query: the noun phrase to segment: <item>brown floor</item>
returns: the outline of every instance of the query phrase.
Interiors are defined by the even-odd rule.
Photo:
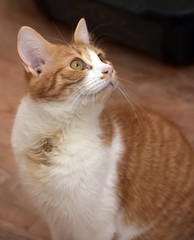
[[[22,191],[19,181],[16,163],[15,164],[10,144],[10,140],[11,130],[15,113],[20,100],[24,93],[23,69],[18,57],[16,50],[16,38],[19,28],[23,25],[28,25],[34,28],[51,41],[55,38],[60,38],[54,26],[41,15],[36,8],[32,0],[19,0],[15,1],[11,0],[0,0],[0,100],[0,137],[0,235],[0,239],[6,240],[33,239],[50,239],[48,230],[30,203],[30,201]],[[133,51],[117,44],[105,42],[103,46],[118,71],[123,83],[133,99],[141,105],[148,107],[157,111],[176,123],[180,128],[194,148],[194,66],[182,67],[174,67],[160,62],[160,61]],[[58,27],[67,40],[71,40],[71,29]]]

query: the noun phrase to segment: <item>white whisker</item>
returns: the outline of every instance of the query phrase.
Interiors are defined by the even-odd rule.
[[[131,100],[128,94],[125,90],[118,86],[118,88],[125,98],[129,104],[135,115],[142,129],[143,127],[144,129],[144,123],[142,117],[138,113],[135,107],[135,106]]]
[[[140,109],[146,114],[148,114],[137,101],[134,100],[135,96],[133,92],[128,89],[127,90],[127,91],[123,89],[123,86],[122,89],[130,99],[133,104],[134,105]]]
[[[63,43],[71,48],[73,47],[67,42],[67,41],[62,34],[56,24],[52,21],[51,21],[57,33],[60,37]]]

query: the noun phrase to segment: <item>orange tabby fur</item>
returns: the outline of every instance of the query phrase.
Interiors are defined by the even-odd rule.
[[[142,124],[139,122],[137,117],[129,106],[117,105],[106,107],[100,115],[99,120],[102,131],[101,138],[104,146],[110,146],[115,134],[115,125],[120,130],[124,146],[124,150],[117,167],[118,174],[117,183],[115,187],[119,203],[119,207],[124,214],[123,224],[126,226],[133,223],[140,227],[147,228],[147,231],[134,240],[190,240],[194,239],[194,159],[193,152],[185,139],[173,125],[154,113],[147,111],[137,110],[142,117]],[[32,72],[26,73],[27,84],[27,88],[31,98],[37,102],[43,102],[62,101],[70,96],[75,91],[77,83],[83,80],[88,71],[93,68],[90,57],[86,49],[91,49],[98,54],[105,56],[102,51],[90,44],[78,43],[74,41],[68,46],[48,44],[50,60],[49,66],[42,64],[39,70],[45,72],[39,78]],[[60,133],[58,130],[42,137],[43,138],[39,145],[39,149],[30,149],[26,156],[30,170],[27,174],[33,174],[32,179],[36,174],[37,182],[43,177],[37,170],[40,165],[50,166],[53,164],[47,160],[47,155],[53,148],[57,148],[56,144],[60,139]],[[87,68],[82,71],[74,71],[68,67],[70,62],[74,57],[82,59],[87,64]],[[106,88],[102,93],[99,94],[97,100],[104,100],[109,93]],[[47,168],[42,170],[43,175],[47,175]],[[106,80],[106,76],[103,76],[101,81]],[[116,83],[116,74],[114,70]]]
[[[149,111],[145,112],[141,111],[137,114],[143,117],[143,126],[141,125],[133,111],[126,107],[122,107],[119,104],[111,109],[106,109],[104,114],[112,117],[121,130],[125,145],[125,150],[118,166],[118,184],[116,188],[120,203],[126,216],[124,221],[126,225],[131,222],[138,223],[138,225],[151,228],[146,233],[134,240],[156,240],[187,239],[194,239],[194,159],[193,152],[186,140],[174,126],[159,116]],[[105,130],[108,142],[110,139],[110,128]],[[105,126],[112,126],[111,122]]]

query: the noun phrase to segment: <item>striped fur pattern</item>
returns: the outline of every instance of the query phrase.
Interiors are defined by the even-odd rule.
[[[115,103],[110,106],[105,103],[112,92],[117,88],[118,82],[115,70],[111,62],[107,60],[104,52],[93,45],[90,40],[85,21],[81,19],[75,31],[73,41],[68,45],[56,45],[48,42],[34,30],[28,27],[23,27],[20,31],[18,37],[18,51],[25,69],[25,74],[27,86],[27,93],[22,100],[17,113],[12,134],[12,145],[19,168],[22,182],[30,197],[46,220],[51,230],[53,240],[183,240],[194,240],[194,154],[188,143],[175,126],[156,114],[146,110],[137,110],[136,114],[125,104]],[[143,123],[139,122],[137,115],[141,115]]]

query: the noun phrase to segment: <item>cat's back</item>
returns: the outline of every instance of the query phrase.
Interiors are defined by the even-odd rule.
[[[121,134],[124,147],[124,151],[121,159],[118,164],[118,173],[117,192],[121,205],[124,210],[126,224],[134,223],[146,229],[144,234],[137,239],[170,239],[194,239],[194,155],[192,150],[185,138],[173,124],[167,121],[162,117],[149,111],[140,109],[133,110],[128,106],[119,104],[111,107],[107,110],[107,115],[111,115]],[[168,237],[165,236],[168,231]]]

